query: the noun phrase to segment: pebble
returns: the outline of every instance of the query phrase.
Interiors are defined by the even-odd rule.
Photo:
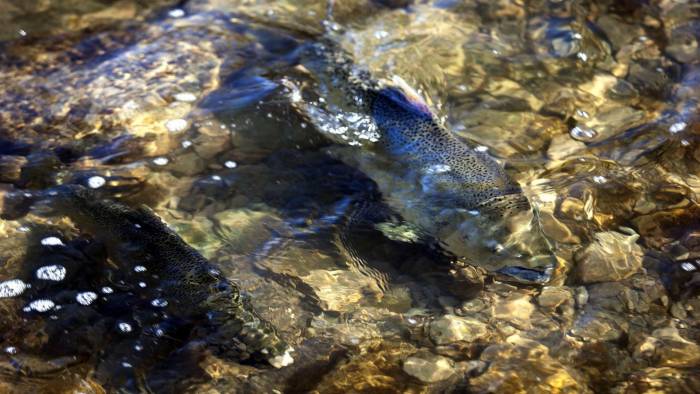
[[[573,303],[573,298],[570,291],[563,287],[546,286],[542,290],[540,294],[537,299],[540,306],[550,309],[554,309],[564,304]]]
[[[530,296],[523,294],[513,294],[495,305],[493,311],[493,318],[500,319],[519,326],[527,327],[532,323],[530,318],[536,307],[530,302]]]
[[[429,328],[429,333],[430,337],[436,344],[441,345],[462,341],[471,342],[484,338],[488,335],[488,329],[486,324],[478,320],[472,318],[460,317],[452,315],[446,315],[431,322]]]
[[[428,356],[413,356],[406,359],[403,364],[403,369],[407,374],[416,378],[425,383],[432,383],[444,380],[450,377],[455,373],[452,361],[445,357],[434,355],[430,355]]]
[[[635,243],[639,235],[628,235],[612,231],[596,233],[593,243],[578,251],[575,256],[579,278],[584,283],[618,281],[629,277],[636,273],[641,267],[643,254],[641,247]]]

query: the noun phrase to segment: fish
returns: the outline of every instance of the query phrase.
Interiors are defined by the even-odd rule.
[[[153,301],[172,319],[203,323],[195,331],[203,332],[202,342],[217,355],[239,361],[265,362],[276,368],[281,368],[293,363],[292,353],[294,349],[281,338],[272,324],[261,317],[253,308],[248,297],[244,297],[236,284],[230,281],[202,255],[187,243],[149,208],[145,206],[134,208],[109,199],[103,199],[94,191],[79,185],[64,185],[50,189],[33,207],[34,212],[49,216],[60,215],[67,216],[81,232],[85,233],[104,246],[107,254],[121,269],[131,272],[137,266],[157,279],[157,297]]]
[[[330,38],[309,44],[299,56],[299,78],[292,76],[283,80],[294,108],[323,134],[337,144],[328,151],[348,164],[359,169],[376,182],[385,201],[411,225],[436,238],[446,252],[493,272],[498,271],[505,275],[526,272],[530,282],[535,271],[543,274],[534,282],[547,282],[557,262],[552,245],[543,233],[536,207],[532,205],[519,184],[512,179],[500,163],[473,143],[459,138],[447,129],[423,97],[397,75],[388,80],[373,78],[370,72],[355,64],[351,56]],[[506,269],[517,266],[523,269]]]

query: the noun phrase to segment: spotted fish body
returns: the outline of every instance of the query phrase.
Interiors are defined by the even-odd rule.
[[[447,251],[492,270],[513,266],[540,268],[551,266],[555,261],[549,244],[540,230],[536,215],[520,186],[509,177],[503,167],[490,156],[459,139],[443,126],[422,98],[397,76],[391,81],[374,80],[369,73],[354,65],[350,56],[332,43],[315,44],[303,64],[316,78],[316,90],[332,99],[302,105],[301,109],[319,129],[337,142],[361,145],[363,149],[335,149],[335,153],[350,164],[359,167],[377,183],[386,201],[410,223],[416,225],[439,240]],[[367,129],[360,133],[350,131],[358,127]],[[345,97],[345,101],[333,101],[334,96]]]
[[[268,362],[275,367],[285,366],[292,362],[291,349],[278,335],[274,327],[258,315],[241,295],[237,286],[229,281],[199,253],[183,240],[149,209],[145,207],[134,209],[114,201],[98,199],[92,191],[80,186],[62,186],[57,193],[52,191],[48,204],[54,212],[68,216],[81,230],[106,246],[109,255],[124,269],[132,270],[137,263],[158,279],[159,301],[172,316],[191,321],[204,321],[206,336],[204,342],[218,354],[240,360],[249,359]]]

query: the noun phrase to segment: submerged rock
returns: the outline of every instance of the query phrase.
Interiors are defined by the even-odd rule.
[[[532,298],[526,294],[513,293],[495,304],[493,308],[492,316],[497,319],[514,324],[521,327],[529,327],[531,323],[530,317],[535,311],[535,307],[532,303]]]
[[[436,344],[443,345],[461,341],[468,342],[472,342],[477,340],[486,338],[488,335],[488,326],[484,323],[476,319],[451,315],[447,315],[431,322],[428,329],[430,337]]]
[[[691,368],[700,366],[700,346],[682,337],[676,327],[667,327],[654,330],[651,335],[638,345],[635,350],[638,357],[648,359],[661,367]]]
[[[641,247],[635,243],[639,237],[638,235],[627,235],[617,232],[608,231],[595,234],[595,241],[576,253],[575,258],[577,265],[577,272],[582,282],[587,283],[618,281],[629,277],[636,273],[641,267],[643,253]]]
[[[547,347],[528,339],[515,335],[508,338],[507,343],[492,345],[485,349],[480,358],[484,362],[489,363],[488,369],[481,375],[470,380],[470,389],[476,392],[514,392],[543,393],[549,392],[568,393],[590,393],[583,376],[577,372],[565,366],[550,355]]]
[[[437,355],[431,355],[429,356],[413,356],[406,359],[403,364],[403,370],[408,374],[426,383],[432,383],[447,379],[455,373],[453,360]]]

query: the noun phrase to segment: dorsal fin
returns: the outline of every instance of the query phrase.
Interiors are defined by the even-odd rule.
[[[415,113],[419,113],[429,117],[433,117],[433,114],[429,106],[420,94],[409,85],[401,77],[394,75],[390,81],[382,81],[382,88],[379,92],[380,95],[390,100],[404,109]]]

